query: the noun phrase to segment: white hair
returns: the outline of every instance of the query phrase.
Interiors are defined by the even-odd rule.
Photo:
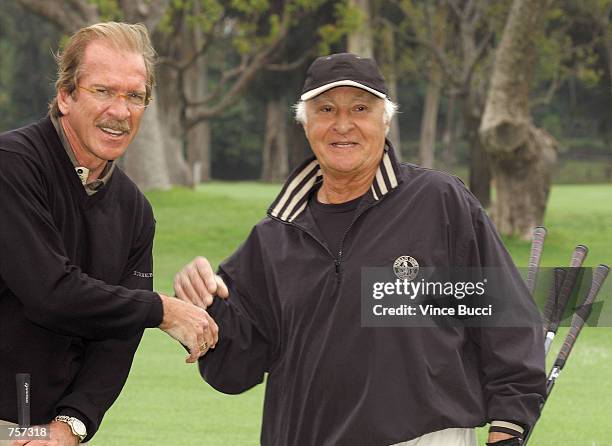
[[[383,122],[387,127],[387,132],[388,132],[391,121],[398,109],[398,105],[387,98],[384,98]],[[307,122],[306,103],[308,101],[300,100],[293,107],[295,114],[295,120],[304,126]]]

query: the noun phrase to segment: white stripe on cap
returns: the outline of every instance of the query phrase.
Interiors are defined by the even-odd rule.
[[[320,94],[330,89],[341,86],[350,86],[362,89],[367,91],[382,99],[386,98],[385,94],[381,92],[366,86],[360,83],[348,79],[346,80],[341,80],[330,83],[319,87],[309,91],[301,95],[300,100],[305,101],[311,99]]]

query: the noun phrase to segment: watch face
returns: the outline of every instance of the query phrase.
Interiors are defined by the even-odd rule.
[[[86,436],[87,432],[84,423],[79,420],[73,417],[72,422],[72,427],[73,427],[76,434],[80,436]]]

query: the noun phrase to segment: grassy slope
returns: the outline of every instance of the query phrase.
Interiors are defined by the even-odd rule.
[[[216,392],[200,379],[195,366],[184,364],[184,351],[158,330],[148,330],[138,351],[128,382],[118,401],[108,413],[100,432],[92,443],[96,446],[168,444],[197,445],[258,445],[263,393],[263,385],[239,396],[228,396]],[[193,191],[179,189],[149,194],[158,222],[155,251],[156,265],[156,288],[170,292],[173,273],[195,255],[206,254],[214,265],[230,253],[248,233],[253,223],[262,217],[279,186],[253,183],[214,183]],[[612,364],[612,329],[592,328],[585,331],[559,381],[533,438],[533,445],[612,445],[612,400],[612,379],[609,374]],[[612,186],[608,185],[582,186],[558,186],[554,188],[546,220],[549,230],[543,262],[544,266],[565,265],[575,244],[584,243],[590,247],[589,265],[612,262]],[[518,265],[527,264],[529,244],[516,240],[505,240]],[[612,293],[612,278],[605,290],[609,298]]]

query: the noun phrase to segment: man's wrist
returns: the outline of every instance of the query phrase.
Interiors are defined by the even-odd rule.
[[[489,433],[504,433],[514,437],[522,437],[526,429],[521,425],[514,422],[502,420],[493,420],[490,424]]]
[[[488,440],[487,445],[510,446],[520,445],[522,442],[522,437],[525,431],[523,426],[514,422],[499,420],[493,420],[490,424]]]
[[[60,422],[66,424],[69,428],[72,434],[81,442],[87,437],[87,431],[85,423],[78,418],[73,416],[63,415],[57,415],[53,421]]]
[[[489,437],[489,441],[485,444],[488,446],[521,446],[522,444],[522,439],[519,437],[510,437],[510,438],[502,440],[492,440]]]

